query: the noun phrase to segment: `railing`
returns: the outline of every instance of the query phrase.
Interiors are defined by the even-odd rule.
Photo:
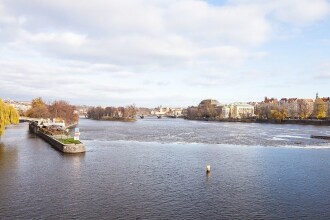
[[[40,118],[33,118],[21,116],[19,117],[19,121],[38,121],[42,119]]]

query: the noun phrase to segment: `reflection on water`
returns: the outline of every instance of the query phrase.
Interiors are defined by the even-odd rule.
[[[324,141],[308,139],[309,133],[327,134],[325,127],[301,126],[292,125],[288,126],[230,123],[205,123],[166,119],[164,120],[140,120],[135,123],[103,122],[82,120],[80,124],[81,135],[87,147],[86,154],[69,155],[58,152],[42,140],[28,133],[27,125],[23,124],[6,130],[6,134],[0,141],[0,219],[190,219],[280,219],[284,218],[305,219],[329,219],[330,193],[330,149],[324,148]],[[282,147],[295,142],[298,136],[304,147],[313,147],[317,144],[321,149]],[[211,173],[206,175],[205,164],[211,164]],[[285,140],[273,140],[274,136]]]
[[[0,139],[0,214],[1,212],[1,204],[6,201],[10,201],[12,194],[13,191],[17,185],[17,172],[16,174],[18,159],[18,151],[17,147],[13,146],[10,146],[6,147],[4,143],[3,144]],[[1,218],[1,213],[0,216]]]
[[[15,167],[16,165],[18,155],[18,151],[17,147],[12,146],[6,147],[4,143],[0,142],[0,169],[7,170],[7,168],[10,169],[10,167]]]
[[[2,174],[6,174],[6,178],[12,177],[10,172],[16,168],[17,167],[18,157],[18,151],[17,146],[10,145],[9,144],[7,148],[3,142],[0,142],[0,173]]]
[[[85,155],[84,153],[74,154],[67,154],[61,153],[62,156],[64,161],[65,161],[71,165],[69,168],[71,169],[71,174],[74,180],[75,179],[79,179],[82,173],[82,165],[84,162]],[[73,182],[76,184],[77,184],[77,182]],[[63,169],[66,169],[64,166]]]

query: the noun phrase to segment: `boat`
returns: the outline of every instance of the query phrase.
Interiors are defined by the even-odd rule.
[[[158,120],[159,119],[163,117],[160,115],[157,116]]]
[[[144,119],[144,115],[140,115],[140,118],[143,119]]]

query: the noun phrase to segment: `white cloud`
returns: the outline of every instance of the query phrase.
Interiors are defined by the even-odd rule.
[[[67,46],[72,47],[83,46],[83,45],[86,40],[86,36],[70,32],[62,32],[58,33],[54,32],[50,33],[38,33],[34,34],[27,32],[26,33],[27,37],[26,35],[27,40],[36,43],[56,44],[63,44]]]
[[[113,60],[117,62],[124,60],[137,60],[141,59],[140,64],[153,57],[164,60],[171,59],[187,61],[193,59],[190,55],[209,47],[228,47],[228,44],[245,46],[258,45],[266,40],[270,31],[270,25],[256,7],[244,6],[235,6],[215,7],[201,1],[160,1],[156,2],[144,1],[81,1],[59,1],[39,1],[35,0],[29,3],[21,1],[19,5],[9,1],[9,6],[16,10],[17,16],[24,17],[24,22],[20,26],[21,37],[17,41],[32,41],[36,43],[46,43],[50,44],[45,50],[63,55],[74,56],[79,59],[83,57],[99,59],[103,57],[105,61]],[[71,52],[74,46],[81,46],[79,54]],[[61,23],[60,17],[68,19]],[[234,58],[230,53],[228,59]],[[75,30],[70,30],[73,25]],[[37,24],[31,28],[33,23]],[[217,51],[214,56],[218,56]],[[168,62],[164,62],[165,67]]]
[[[193,39],[205,45],[213,45],[214,43],[227,44],[257,45],[264,42],[267,38],[271,30],[269,24],[263,15],[263,12],[258,10],[258,8],[254,6],[236,5],[232,5],[219,7],[215,7],[201,1],[180,1],[173,3],[168,11],[168,24],[172,30],[186,34]]]
[[[312,23],[322,19],[328,15],[329,15],[330,9],[329,2],[325,0],[312,0],[314,1],[306,0],[293,0],[289,1],[282,0],[278,4],[274,4],[274,12],[277,18],[284,22],[288,22],[297,25],[308,25]]]
[[[282,22],[288,23],[294,25],[302,26],[309,25],[322,19],[328,16],[330,12],[330,3],[326,0],[279,0],[275,1],[253,0],[231,0],[232,3],[240,5],[242,4],[247,5],[258,7],[266,13],[264,14],[273,15],[275,19],[277,19]]]
[[[249,61],[262,60],[272,55],[261,47],[274,38],[278,39],[289,26],[289,31],[303,28],[329,16],[329,3],[325,0],[284,0],[272,1],[250,0],[231,0],[218,7],[205,1],[185,0],[161,0],[157,1],[139,0],[124,0],[116,1],[96,0],[92,1],[84,0],[47,0],[32,0],[30,1],[0,1],[0,53],[1,82],[7,82],[6,87],[0,88],[0,92],[5,92],[16,85],[20,87],[17,92],[25,93],[37,84],[51,81],[49,88],[42,91],[46,94],[52,94],[52,90],[58,91],[59,88],[71,93],[67,97],[79,99],[78,89],[87,97],[102,97],[112,99],[125,98],[133,96],[144,97],[151,94],[162,96],[162,92],[157,90],[158,86],[171,87],[169,98],[181,92],[179,82],[187,89],[194,89],[193,85],[199,85],[205,88],[219,83],[225,85],[238,79]],[[150,82],[147,87],[142,84],[146,81]],[[61,96],[65,97],[64,91]],[[214,79],[211,83],[210,78]]]

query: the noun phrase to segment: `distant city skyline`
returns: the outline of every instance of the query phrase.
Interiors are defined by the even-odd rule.
[[[260,101],[266,96],[277,98],[314,98],[317,91],[321,97],[330,96],[330,2],[326,0],[289,0],[267,1],[254,0],[202,1],[187,0],[183,1],[168,0],[152,1],[107,1],[103,0],[87,1],[40,0],[26,1],[12,1],[0,1],[0,98],[27,101],[37,97],[42,97],[47,101],[62,99],[74,104],[110,106],[125,106],[131,104],[143,107],[167,106],[178,107],[197,105],[201,100],[210,98],[215,99],[222,103]]]
[[[215,101],[219,103],[219,105],[228,105],[242,103],[247,103],[245,104],[252,103],[262,103],[272,101],[277,101],[282,102],[280,101],[301,100],[316,100],[316,98],[329,99],[330,97],[330,96],[319,96],[317,92],[314,97],[270,97],[264,96],[263,99],[257,100],[241,101],[243,100],[236,101],[224,102],[220,102],[215,98],[206,98],[202,100],[200,100],[196,103],[184,106],[183,105],[179,106],[175,106],[160,104],[153,106],[140,106],[133,104],[134,105],[139,108],[147,108],[152,109],[161,108],[184,108],[191,107],[195,106],[195,107],[200,105],[200,103],[206,100],[211,100]],[[107,104],[93,104],[75,103],[71,103],[71,104],[82,107],[84,106],[91,107],[95,107],[100,106],[104,108],[107,107],[111,106],[116,107],[123,106],[121,107],[129,106],[128,104],[120,105],[115,106],[109,103]],[[31,105],[32,101],[33,100],[19,100],[15,99],[5,98],[4,101],[6,102],[10,101],[10,103],[17,103],[25,105]],[[58,101],[60,99],[47,99],[43,97],[41,97],[46,104],[50,104],[54,101]],[[64,101],[68,101],[66,100],[64,99]]]

